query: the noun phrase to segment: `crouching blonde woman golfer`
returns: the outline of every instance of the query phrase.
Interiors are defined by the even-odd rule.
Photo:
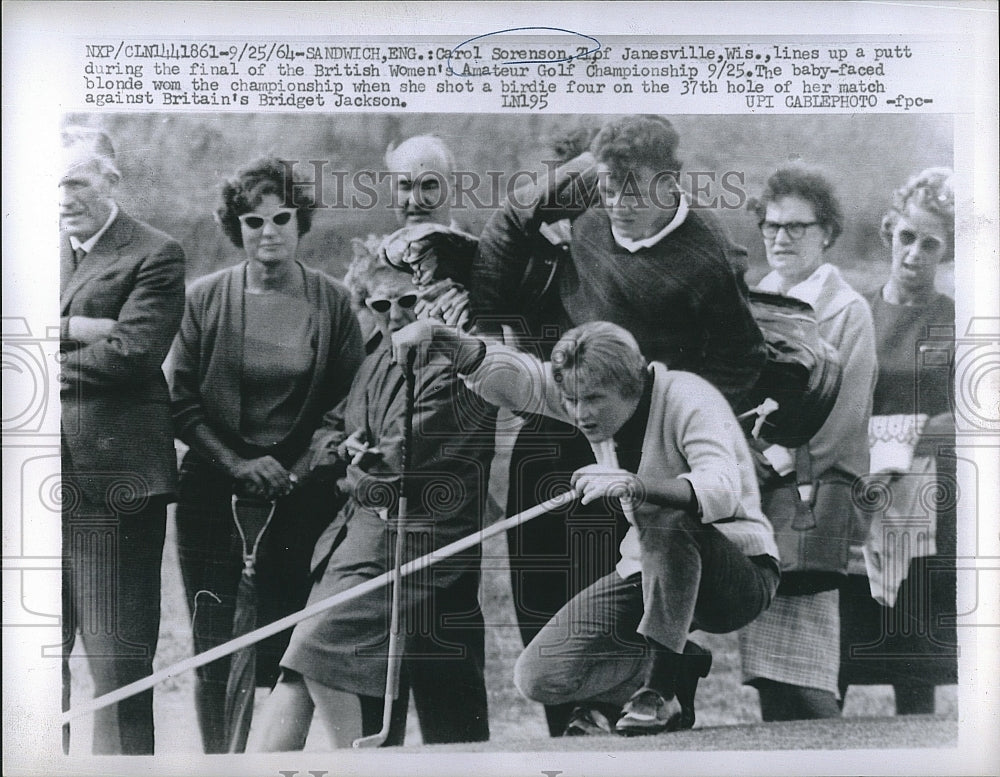
[[[418,364],[445,348],[470,388],[491,403],[517,411],[543,413],[577,425],[602,461],[576,470],[571,481],[585,503],[608,497],[621,504],[632,525],[621,544],[618,568],[571,599],[526,647],[515,667],[515,684],[529,698],[547,704],[575,702],[578,733],[652,734],[694,725],[694,693],[699,677],[708,674],[712,654],[687,639],[692,628],[721,634],[741,629],[769,606],[780,578],[772,527],[761,512],[754,468],[742,430],[722,394],[699,376],[645,361],[634,338],[625,329],[607,322],[590,322],[568,331],[554,348],[550,362],[426,321],[419,321],[393,334],[395,358],[401,361],[415,348]],[[622,710],[616,721],[608,720],[607,710]]]

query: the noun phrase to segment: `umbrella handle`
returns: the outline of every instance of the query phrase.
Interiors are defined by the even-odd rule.
[[[244,573],[252,577],[255,573],[255,564],[260,543],[271,523],[276,510],[277,500],[269,500],[269,512],[263,524],[252,541],[248,544],[247,532],[239,515],[237,505],[240,498],[233,492],[231,499],[231,510],[234,522],[241,539],[241,543],[244,568]]]
[[[271,523],[276,510],[276,500],[252,503],[254,508],[250,516],[240,515],[238,495],[234,492],[230,500],[233,519],[240,537],[244,565],[237,594],[237,602],[233,617],[232,636],[236,637],[256,628],[256,587],[253,581],[258,548]],[[226,695],[224,721],[229,753],[240,753],[244,751],[252,719],[256,668],[256,646],[250,646],[244,649],[245,657],[239,662],[233,657],[226,686]],[[251,593],[249,602],[242,601],[245,595],[244,586],[248,586]],[[262,506],[267,508],[266,518],[261,522]]]

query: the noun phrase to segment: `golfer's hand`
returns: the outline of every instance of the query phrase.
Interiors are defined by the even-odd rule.
[[[641,483],[636,475],[623,469],[597,464],[592,464],[577,470],[571,478],[571,485],[581,496],[581,504],[585,505],[601,498],[634,499],[640,495]]]
[[[418,368],[425,363],[429,345],[433,342],[438,324],[432,321],[424,319],[415,321],[392,334],[392,344],[393,360],[398,364],[406,364],[408,355],[412,352],[416,355],[414,365]]]
[[[289,494],[294,486],[297,478],[274,458],[269,455],[254,459],[240,459],[235,466],[234,477],[244,485],[250,493],[268,499],[272,499]]]
[[[750,451],[755,470],[758,485],[761,491],[767,491],[775,488],[783,482],[784,478],[772,467],[770,462],[761,451],[751,447]]]

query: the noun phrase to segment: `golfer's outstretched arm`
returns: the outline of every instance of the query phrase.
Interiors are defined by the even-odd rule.
[[[548,415],[565,421],[569,420],[562,408],[558,388],[549,363],[541,361],[532,355],[492,342],[488,343],[477,337],[431,321],[420,320],[392,334],[394,357],[399,363],[410,349],[417,350],[417,367],[435,359],[448,358],[463,377],[469,389],[492,404],[515,411]]]

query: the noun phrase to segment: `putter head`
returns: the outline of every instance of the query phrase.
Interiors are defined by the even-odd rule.
[[[375,734],[363,737],[354,740],[352,744],[353,749],[364,749],[380,747],[386,740],[388,733],[387,731],[381,731]]]

